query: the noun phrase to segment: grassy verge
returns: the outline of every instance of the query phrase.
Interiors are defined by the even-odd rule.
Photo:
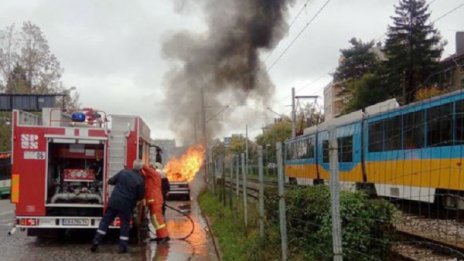
[[[224,260],[281,260],[281,250],[279,230],[279,197],[274,189],[266,189],[264,198],[266,211],[265,224],[265,238],[261,239],[259,235],[257,207],[252,203],[248,202],[248,226],[244,227],[242,203],[241,199],[232,203],[233,207],[230,207],[230,198],[226,197],[226,202],[220,202],[221,191],[217,190],[217,195],[206,193],[200,197],[200,205],[204,214],[208,216],[211,222],[212,229],[218,241]],[[395,260],[391,255],[391,246],[394,240],[395,207],[387,201],[368,197],[364,192],[351,192],[343,191],[340,195],[340,206],[342,227],[343,253],[345,260]],[[289,260],[333,260],[332,241],[331,203],[330,192],[328,186],[309,186],[307,187],[297,187],[287,190],[285,194]]]
[[[271,227],[266,229],[266,240],[261,240],[259,236],[259,230],[257,226],[257,218],[256,207],[250,204],[248,209],[249,213],[249,226],[245,228],[243,218],[243,212],[237,208],[235,203],[232,209],[223,205],[216,196],[206,192],[200,196],[199,203],[203,212],[210,220],[213,232],[218,240],[219,246],[225,261],[234,260],[234,261],[245,260],[281,260],[280,251],[280,241],[278,227]]]

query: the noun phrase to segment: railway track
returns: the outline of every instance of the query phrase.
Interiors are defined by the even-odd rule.
[[[397,228],[397,233],[401,240],[394,246],[393,250],[400,256],[408,260],[464,260],[464,245],[446,242],[438,238],[434,238],[427,235],[422,235],[419,233]]]
[[[464,223],[453,219],[433,218],[424,217],[423,215],[418,215],[402,212],[400,222],[395,225],[397,233],[400,237],[401,241],[416,248],[421,248],[423,253],[429,251],[431,255],[433,254],[444,255],[450,258],[456,258],[459,260],[464,260]]]

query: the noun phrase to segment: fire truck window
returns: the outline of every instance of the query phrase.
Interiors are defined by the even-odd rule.
[[[141,143],[139,144],[138,153],[138,159],[141,160],[143,159],[143,143]]]

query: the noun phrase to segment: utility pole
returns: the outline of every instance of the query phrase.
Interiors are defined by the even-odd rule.
[[[295,138],[296,136],[296,119],[295,102],[295,89],[296,88],[292,87],[292,110],[291,114],[292,118],[292,138]]]
[[[329,150],[330,172],[331,212],[332,216],[332,237],[334,261],[343,261],[342,242],[342,233],[340,211],[340,192],[339,173],[338,150],[338,141],[335,127],[329,127]]]
[[[210,177],[208,176],[209,172],[208,168],[209,160],[209,151],[207,138],[206,125],[206,111],[204,97],[204,90],[202,86],[200,91],[201,95],[201,105],[202,123],[203,141],[205,149],[205,165],[204,163],[205,171],[205,178],[208,183]]]
[[[246,133],[245,137],[246,139],[245,158],[245,165],[247,169],[248,167],[248,162],[249,152],[248,154],[249,149],[248,146],[249,148],[248,141],[248,125],[246,125]]]
[[[195,116],[194,127],[194,135],[195,143],[198,143],[198,139],[197,128],[197,122],[198,118],[196,117]]]
[[[287,228],[286,213],[285,194],[285,190],[284,181],[285,177],[283,167],[282,143],[278,142],[276,145],[276,152],[278,169],[278,185],[279,205],[279,209],[280,231],[281,238],[282,256],[282,261],[288,261],[288,249]]]
[[[296,137],[296,114],[295,101],[298,99],[313,99],[317,100],[318,96],[310,95],[312,96],[296,96],[295,93],[295,89],[293,86],[292,91],[292,110],[291,114],[292,118],[292,138]]]

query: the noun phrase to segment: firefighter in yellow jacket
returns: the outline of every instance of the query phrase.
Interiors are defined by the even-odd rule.
[[[146,204],[149,209],[151,222],[156,230],[156,241],[159,243],[164,243],[170,240],[168,233],[167,227],[162,214],[163,199],[162,190],[162,186],[161,177],[157,171],[151,166],[143,165],[142,172],[145,178],[145,200]]]

